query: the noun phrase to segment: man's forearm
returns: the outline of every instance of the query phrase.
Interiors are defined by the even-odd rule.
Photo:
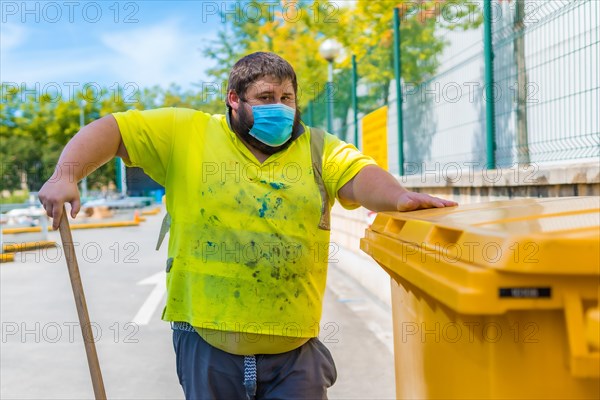
[[[455,202],[434,197],[426,194],[411,192],[402,187],[398,181],[390,174],[386,171],[377,166],[370,165],[365,167],[350,181],[340,189],[338,195],[342,199],[347,203],[359,204],[368,209],[375,211],[410,211],[425,208],[457,206]]]
[[[128,159],[128,154],[122,142],[119,128],[114,117],[110,115],[93,122],[80,130],[69,142],[62,153],[52,176],[42,187],[39,192],[39,198],[46,211],[47,215],[53,217],[53,228],[57,230],[62,214],[63,203],[71,203],[71,216],[75,217],[80,207],[80,199],[77,182],[110,160],[116,155]]]
[[[113,116],[106,116],[82,128],[68,143],[63,150],[57,164],[55,171],[50,180],[58,180],[72,182],[77,182],[112,159],[116,155],[125,155],[118,126]]]
[[[353,179],[352,186],[353,202],[374,211],[393,211],[397,210],[398,197],[407,192],[392,175],[378,166],[371,165],[363,168]]]

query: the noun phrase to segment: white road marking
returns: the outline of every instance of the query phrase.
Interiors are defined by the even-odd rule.
[[[162,271],[144,279],[137,283],[139,285],[155,285],[155,286],[131,322],[138,325],[147,325],[150,321],[153,315],[160,304],[166,291],[165,279],[166,273]]]

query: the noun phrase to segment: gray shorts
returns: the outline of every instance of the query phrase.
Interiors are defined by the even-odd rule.
[[[333,359],[328,349],[317,338],[313,338],[297,349],[281,354],[260,354],[250,358],[225,352],[210,345],[193,330],[173,328],[173,340],[176,357],[177,374],[187,400],[214,399],[236,400],[253,399],[327,399],[327,389],[333,385],[337,377],[337,373]],[[255,383],[248,380],[249,368],[253,379],[255,377]],[[252,371],[254,364],[256,369]]]

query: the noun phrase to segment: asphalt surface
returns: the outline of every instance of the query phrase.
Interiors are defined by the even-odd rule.
[[[138,227],[83,230],[73,231],[77,255],[108,399],[183,399],[183,393],[177,379],[169,324],[159,319],[164,303],[164,267],[166,256],[166,243],[158,253],[154,249],[162,215],[150,216]],[[1,329],[0,358],[0,399],[92,399],[93,392],[65,260],[59,248],[17,254],[15,262],[0,265],[0,315]],[[331,351],[337,364],[338,380],[329,393],[330,399],[390,399],[395,397],[391,323],[391,310],[358,283],[345,275],[343,262],[331,263],[321,328],[321,339]],[[58,232],[50,232],[47,238],[61,244]],[[7,234],[3,239],[7,243],[21,240]]]

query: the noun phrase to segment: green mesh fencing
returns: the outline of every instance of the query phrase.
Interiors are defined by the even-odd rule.
[[[355,138],[354,110],[352,100],[353,82],[351,69],[336,70],[331,91],[325,86],[303,110],[303,119],[307,124],[327,130],[328,124],[327,117],[328,102],[333,103],[333,115],[331,133],[345,141],[357,145]],[[358,124],[360,133],[360,121],[363,116],[382,106],[387,105],[386,93],[380,86],[364,83],[360,78],[361,62],[357,66],[358,81],[355,89],[357,93],[357,106]],[[363,63],[368,62],[363,59]]]
[[[402,106],[404,171],[407,175],[440,169],[440,165],[455,163],[470,169],[505,168],[515,164],[573,162],[597,159],[600,155],[599,109],[600,105],[600,33],[599,28],[600,2],[596,0],[490,0],[491,16],[482,26],[462,31],[439,28],[437,34],[446,41],[446,48],[440,58],[436,75],[417,83],[402,80]],[[353,82],[351,69],[336,71],[334,78],[334,92],[330,96],[324,88],[302,111],[306,123],[326,129],[328,101],[334,101],[333,133],[349,142],[354,142]],[[390,102],[388,142],[397,147],[397,133],[393,126],[397,120],[393,83],[387,88],[367,85],[360,78],[360,69],[369,59],[358,60],[357,106],[359,119],[366,114]],[[484,46],[485,23],[491,28],[491,57],[487,58]],[[398,171],[398,149],[390,148],[390,171]],[[483,7],[476,7],[474,12],[483,13]],[[486,68],[493,69],[486,80]]]
[[[598,120],[599,100],[599,29],[600,3],[596,0],[560,1],[529,1],[519,0],[511,7],[501,3],[497,10],[502,12],[504,18],[495,18],[493,22],[495,80],[498,88],[511,95],[496,102],[497,161],[499,165],[522,163],[572,160],[599,157],[599,125]]]
[[[493,82],[485,82],[485,68],[486,62],[483,41],[483,28],[468,32],[439,32],[447,37],[449,49],[441,63],[438,74],[417,86],[404,82],[403,116],[405,137],[404,147],[407,175],[436,169],[436,165],[447,163],[461,163],[473,168],[486,168],[486,148],[493,145],[496,167],[509,167],[515,164],[569,162],[597,159],[600,155],[599,112],[599,30],[600,2],[593,0],[568,1],[546,0],[517,0],[510,2],[492,0],[491,15],[493,66]],[[487,127],[485,85],[493,86],[494,127]],[[487,129],[493,129],[493,144],[486,140]]]

